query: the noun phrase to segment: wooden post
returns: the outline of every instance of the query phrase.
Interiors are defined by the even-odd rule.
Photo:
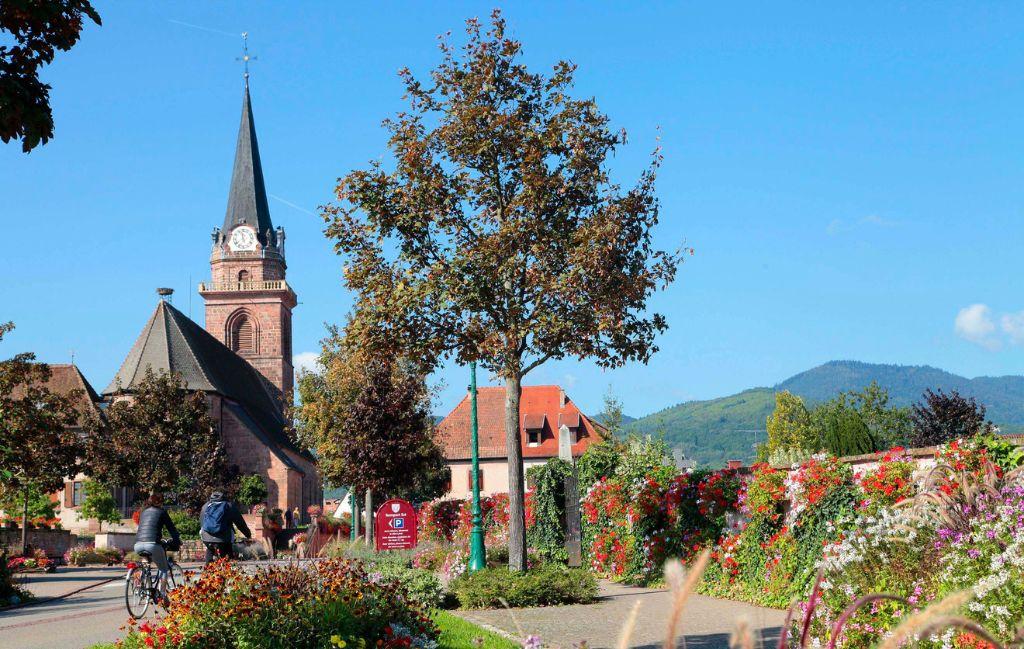
[[[578,485],[574,460],[571,449],[572,443],[572,434],[566,425],[559,427],[559,457],[569,463],[571,468],[569,475],[564,480],[564,494],[566,518],[565,525],[565,539],[569,567],[580,567],[582,563],[582,527],[579,503]]]

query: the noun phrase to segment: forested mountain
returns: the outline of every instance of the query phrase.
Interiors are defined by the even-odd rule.
[[[802,397],[809,406],[832,398],[840,391],[859,390],[874,380],[887,389],[894,405],[908,406],[918,401],[925,389],[956,390],[966,396],[973,396],[988,409],[987,417],[1006,432],[1017,432],[1024,429],[1024,376],[982,377],[970,379],[928,366],[908,366],[873,364],[854,361],[832,361],[798,374],[772,387],[750,389],[733,395],[716,399],[681,403],[632,422],[626,429],[642,434],[663,435],[670,445],[682,448],[685,453],[702,464],[719,465],[730,459],[750,460],[754,457],[753,443],[764,441],[765,419],[773,411],[775,391],[788,390]]]

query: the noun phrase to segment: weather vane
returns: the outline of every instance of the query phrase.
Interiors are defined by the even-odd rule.
[[[235,59],[244,63],[244,78],[246,87],[248,87],[249,71],[249,61],[258,59],[256,56],[250,56],[248,52],[247,41],[247,32],[242,32],[243,44],[243,56]]]

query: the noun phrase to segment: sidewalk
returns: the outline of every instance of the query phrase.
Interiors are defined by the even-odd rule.
[[[86,567],[58,567],[55,573],[30,573],[20,576],[23,580],[22,585],[39,599],[61,596],[70,592],[114,578],[123,577],[126,571],[124,566],[107,567],[103,566],[90,566]]]
[[[641,602],[636,625],[629,646],[644,649],[653,649],[662,647],[672,597],[667,590],[625,586],[611,582],[602,582],[600,586],[601,599],[595,604],[508,610],[454,611],[458,615],[473,622],[491,625],[518,638],[524,635],[537,635],[548,645],[562,649],[569,649],[586,639],[589,649],[607,649],[615,646],[622,626],[636,601]],[[778,630],[785,617],[785,612],[741,603],[695,595],[688,600],[679,627],[689,649],[726,649],[737,619],[743,619],[761,636],[766,647],[771,646],[770,640],[778,638]]]

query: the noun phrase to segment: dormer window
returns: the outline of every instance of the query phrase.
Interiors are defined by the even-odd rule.
[[[571,443],[575,445],[579,440],[580,416],[579,412],[571,413],[564,413],[559,415],[558,420],[558,426],[560,430],[564,425],[570,432]]]
[[[524,426],[527,436],[527,446],[532,447],[539,446],[542,440],[545,418],[545,414],[524,414]]]

